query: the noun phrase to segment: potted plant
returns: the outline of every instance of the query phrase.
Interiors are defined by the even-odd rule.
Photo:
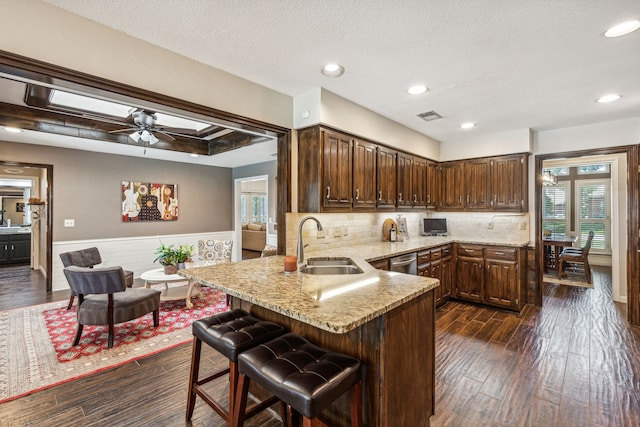
[[[168,275],[177,273],[177,249],[175,249],[173,244],[171,245],[166,245],[161,242],[155,253],[156,257],[153,262],[157,262],[164,266],[164,273]]]
[[[175,251],[175,255],[178,269],[184,269],[184,263],[191,260],[191,255],[194,249],[193,245],[180,244]]]

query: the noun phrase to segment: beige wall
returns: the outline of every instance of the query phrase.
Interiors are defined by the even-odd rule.
[[[114,155],[51,147],[0,141],[0,160],[53,165],[53,241],[86,240],[96,239],[227,231],[232,229],[232,169]],[[179,214],[178,221],[166,222],[123,223],[121,219],[121,182],[128,180],[178,184]],[[64,219],[75,219],[75,228],[63,228]]]
[[[137,39],[36,0],[3,0],[0,4],[0,49],[104,78],[255,119],[290,128],[292,127],[292,98],[283,94]],[[159,23],[144,23],[150,25],[163,25]]]

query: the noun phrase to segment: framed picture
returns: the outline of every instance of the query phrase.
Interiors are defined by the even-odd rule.
[[[16,204],[16,212],[24,212],[24,210],[25,204],[23,202],[19,202],[17,203]]]
[[[122,222],[129,222],[160,221],[177,221],[179,209],[178,202],[178,193],[176,184],[169,184],[151,183],[128,181],[122,181],[121,189],[122,199]]]

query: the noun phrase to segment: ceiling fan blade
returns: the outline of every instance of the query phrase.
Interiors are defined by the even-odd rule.
[[[154,130],[159,132],[170,133],[180,135],[196,136],[198,135],[198,131],[194,129],[184,128],[179,128],[159,126],[155,126]]]
[[[172,142],[170,141],[175,141],[175,138],[169,134],[165,132],[160,130],[154,129],[153,132],[156,136],[158,138],[165,141]]]
[[[121,133],[126,132],[130,133],[135,131],[138,129],[134,128],[128,128],[124,129],[114,130],[107,132],[111,134],[114,133]]]

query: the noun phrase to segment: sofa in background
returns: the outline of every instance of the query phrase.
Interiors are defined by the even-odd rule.
[[[242,249],[256,251],[262,251],[266,245],[266,241],[267,225],[264,223],[246,223],[242,225]]]

